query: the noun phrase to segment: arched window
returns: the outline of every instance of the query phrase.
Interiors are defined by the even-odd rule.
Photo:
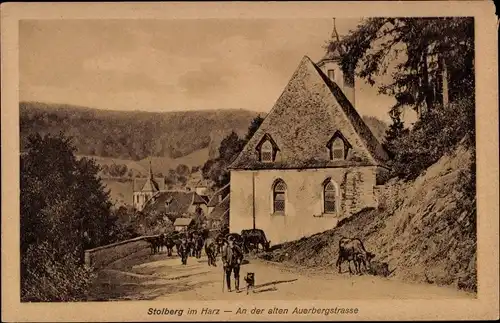
[[[324,186],[324,213],[336,213],[336,197],[337,193],[336,188],[334,183],[330,180]]]
[[[333,141],[331,150],[332,152],[332,159],[335,160],[343,160],[345,155],[344,154],[344,143],[342,139],[337,137],[334,141]]]
[[[285,199],[286,185],[284,181],[280,179],[275,182],[273,189],[273,212],[276,213],[285,213]]]
[[[272,143],[268,140],[267,140],[262,144],[261,149],[261,161],[264,162],[272,162],[273,152],[273,148]]]

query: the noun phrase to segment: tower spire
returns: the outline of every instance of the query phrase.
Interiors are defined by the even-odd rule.
[[[331,38],[336,40],[338,43],[340,40],[340,38],[338,33],[336,29],[336,18],[333,18],[333,29]]]
[[[153,175],[152,166],[151,157],[150,155],[149,162],[149,175],[150,179],[153,179]]]

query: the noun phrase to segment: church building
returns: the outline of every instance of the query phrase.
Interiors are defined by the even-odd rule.
[[[155,180],[152,169],[151,162],[150,160],[149,165],[149,175],[142,185],[140,190],[136,190],[137,184],[137,179],[134,180],[133,195],[133,205],[136,210],[142,211],[147,201],[151,199],[157,193],[164,190],[164,181],[162,178],[160,181]],[[161,187],[160,184],[163,184]]]
[[[230,232],[254,228],[262,229],[273,244],[294,240],[333,228],[343,219],[365,208],[378,206],[374,187],[386,176],[388,155],[354,107],[355,103],[354,70],[344,72],[339,65],[343,53],[339,41],[339,37],[334,25],[335,48],[316,64],[305,55],[279,98],[259,128],[230,166]]]

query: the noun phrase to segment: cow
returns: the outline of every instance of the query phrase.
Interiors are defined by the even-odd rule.
[[[161,243],[161,236],[152,236],[150,237],[146,237],[145,240],[146,241],[149,243],[151,250],[151,254],[155,254],[159,252]]]
[[[248,252],[250,249],[250,247],[255,247],[258,252],[259,247],[259,243],[264,251],[269,251],[270,241],[266,240],[266,236],[263,230],[259,229],[250,229],[248,230],[242,230],[241,233],[241,237],[243,238],[244,244],[244,249]]]
[[[196,237],[194,243],[195,257],[199,259],[200,257],[201,259],[201,255],[204,244],[204,240],[206,240],[200,235]]]
[[[361,275],[361,263],[367,270],[367,263],[369,267],[369,265],[371,260],[374,256],[374,254],[367,252],[361,240],[357,238],[348,238],[342,237],[339,241],[339,255],[336,264],[339,270],[339,273],[341,273],[341,266],[343,262],[347,261],[349,266],[349,271],[352,275],[351,264],[351,260],[354,264],[356,273]]]
[[[229,239],[233,239],[234,243],[239,246],[242,250],[245,250],[245,243],[243,238],[240,234],[236,233],[230,233],[225,236],[225,240],[228,241]]]
[[[163,238],[163,244],[166,248],[167,250],[167,254],[169,257],[172,256],[173,248],[176,245],[174,240],[172,236],[168,236],[164,235]]]
[[[204,246],[205,252],[207,256],[208,260],[208,265],[216,267],[216,258],[218,254],[218,249],[217,242],[212,238],[207,238],[205,241]]]
[[[220,234],[218,234],[215,239],[215,243],[217,248],[217,252],[220,253],[222,252],[222,246],[223,248],[225,238],[224,235]]]
[[[222,227],[219,229],[220,235],[221,233],[224,237],[225,236],[230,233],[229,228],[226,226]]]

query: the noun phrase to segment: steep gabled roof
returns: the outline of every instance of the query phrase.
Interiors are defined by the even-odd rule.
[[[135,178],[133,184],[133,188],[134,192],[142,190],[146,184],[146,182],[150,180],[149,178]],[[155,182],[159,190],[161,191],[165,189],[165,185],[164,178],[154,178],[154,182]]]
[[[146,192],[155,192],[159,191],[159,186],[154,179],[150,178],[148,178],[145,183],[141,190],[141,191]]]
[[[226,212],[229,211],[230,205],[230,195],[228,194],[210,213],[207,217],[207,219],[213,219],[211,220],[221,219]]]
[[[154,195],[152,199],[148,200],[144,208],[144,212],[149,212],[154,210],[163,213],[170,214],[181,215],[187,212],[190,206],[193,205],[194,200],[200,200],[204,201],[196,192],[174,191],[167,191],[163,192],[159,192]]]
[[[196,204],[207,204],[206,200],[201,196],[196,193],[193,196],[193,203]]]
[[[218,192],[217,190],[209,201],[207,206],[210,207],[214,207],[218,205],[219,201],[219,196],[222,196],[222,198],[229,193],[229,184],[227,184],[218,190]]]
[[[229,169],[288,169],[379,165],[384,166],[388,155],[339,87],[326,76],[306,55],[302,60],[276,103],[259,128],[248,142]],[[338,130],[352,146],[345,160],[331,160],[327,143]],[[280,150],[274,162],[270,163],[260,162],[258,154],[255,149],[266,134],[270,135]]]

